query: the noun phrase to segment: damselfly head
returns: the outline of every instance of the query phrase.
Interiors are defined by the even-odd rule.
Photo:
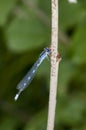
[[[48,54],[46,55],[50,55],[51,51],[50,48],[46,47],[45,49],[44,47],[44,51]]]

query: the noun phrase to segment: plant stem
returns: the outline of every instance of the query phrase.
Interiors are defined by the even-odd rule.
[[[57,49],[58,51],[58,0],[51,0],[52,6],[52,26],[51,41],[51,67],[50,82],[50,88],[49,103],[48,118],[47,126],[47,130],[54,130],[54,124],[55,116],[56,100],[57,89],[57,85],[58,79],[57,81],[58,77],[58,72],[60,57],[58,57],[58,52]],[[58,58],[56,61],[56,58],[57,56]],[[58,60],[58,63],[57,61]]]

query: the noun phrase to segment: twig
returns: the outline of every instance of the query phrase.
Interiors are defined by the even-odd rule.
[[[47,126],[47,130],[53,130],[54,128],[55,111],[56,105],[56,101],[57,87],[58,71],[60,58],[57,50],[58,48],[58,0],[51,0],[52,6],[52,27],[51,42],[51,67],[50,82],[50,89],[49,104],[48,119]],[[58,58],[56,61],[56,57]]]

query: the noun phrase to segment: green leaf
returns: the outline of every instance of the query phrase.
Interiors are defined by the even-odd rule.
[[[86,63],[86,23],[82,25],[81,23],[80,28],[79,26],[75,33],[72,40],[71,46],[72,54],[72,58],[73,62],[78,63],[76,64]]]
[[[57,108],[56,120],[58,120],[59,118],[59,122],[66,124],[64,125],[73,126],[71,127],[75,126],[83,120],[83,113],[85,106],[86,106],[84,102],[80,101],[79,99],[74,97],[73,99],[73,97],[71,98],[65,96],[65,97],[62,98],[62,100],[60,100]],[[66,99],[67,98],[69,99]]]
[[[60,27],[63,29],[67,29],[69,27],[74,25],[78,22],[84,17],[82,16],[86,17],[86,13],[85,9],[84,11],[83,9],[80,5],[79,2],[76,4],[71,4],[67,1],[69,0],[63,0],[59,1],[59,19]],[[84,13],[85,15],[83,15]]]
[[[43,14],[44,12],[45,16],[49,16],[47,17],[50,18],[51,12],[50,14],[51,8],[51,1],[50,0],[44,1],[37,0],[39,1],[38,5],[41,9],[41,12],[43,9]],[[48,20],[49,20],[49,19],[48,19]]]
[[[15,130],[16,123],[15,119],[9,117],[5,117],[0,123],[0,130]]]
[[[12,10],[16,2],[16,0],[0,0],[0,25],[4,25],[6,22],[8,15]]]
[[[44,44],[49,42],[50,38],[49,39],[50,32],[49,34],[49,29],[47,29],[35,16],[31,16],[33,15],[31,14],[28,19],[20,19],[16,18],[11,24],[9,28],[8,28],[6,32],[7,36],[7,41],[8,39],[7,46],[8,48],[13,51],[19,52],[35,48],[39,47]]]
[[[73,76],[74,76],[75,72],[76,72],[74,67],[72,66],[70,61],[66,61],[66,59],[64,62],[63,58],[61,62],[60,61],[59,74],[59,79],[58,90],[60,95],[62,95],[66,93],[68,88],[67,89],[68,85],[68,84]]]
[[[35,116],[34,115],[34,119],[33,117],[32,120],[28,122],[24,130],[45,130],[46,128],[46,124],[47,120],[46,122],[46,117],[47,113],[46,115],[47,112],[44,110],[42,111]],[[33,124],[34,124],[34,125],[33,126]]]

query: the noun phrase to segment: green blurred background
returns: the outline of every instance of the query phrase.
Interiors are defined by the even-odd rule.
[[[18,92],[16,88],[18,83],[31,67],[37,59],[43,48],[50,45],[51,37],[50,39],[51,31],[50,23],[51,19],[51,5],[50,0],[0,0],[0,130],[46,130],[48,109],[49,88],[50,68],[50,62],[47,61],[47,59],[43,62],[38,71],[33,81],[27,89],[20,95],[19,99],[15,103],[14,98],[15,94]],[[55,130],[86,130],[86,0],[78,0],[78,4],[71,4],[66,0],[59,0],[59,52],[61,53],[62,59],[60,63],[59,73],[58,96],[58,101],[56,111]]]

